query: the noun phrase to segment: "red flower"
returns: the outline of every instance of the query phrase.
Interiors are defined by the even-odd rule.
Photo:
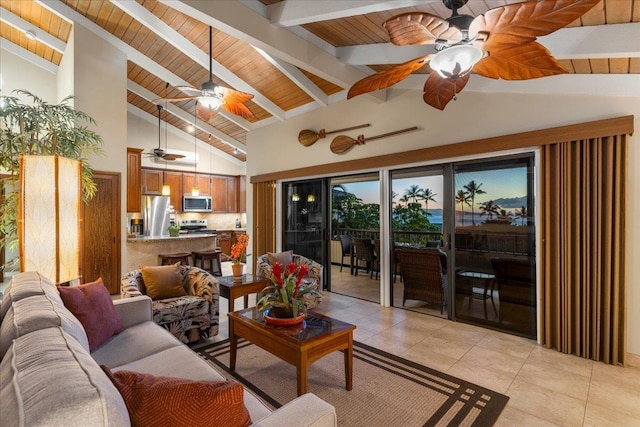
[[[276,281],[277,285],[282,286],[282,270],[283,272],[282,264],[278,262],[277,262],[273,264],[272,269],[273,275]]]
[[[297,267],[295,263],[293,262],[291,262],[288,266],[288,274],[290,275],[296,273]]]

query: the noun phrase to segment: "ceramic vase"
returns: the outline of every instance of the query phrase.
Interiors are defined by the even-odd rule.
[[[243,276],[244,264],[240,263],[234,263],[230,266],[232,267],[233,277],[234,282],[242,282],[243,278]]]

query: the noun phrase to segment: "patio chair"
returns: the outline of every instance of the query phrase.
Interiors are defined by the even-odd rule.
[[[447,283],[442,264],[446,264],[446,254],[439,249],[423,248],[402,248],[397,251],[400,261],[404,286],[403,297],[403,307],[407,299],[423,301],[435,305],[440,306],[441,314],[447,303]]]
[[[340,272],[342,272],[344,261],[345,256],[349,256],[349,265],[351,270],[353,267],[353,238],[349,235],[343,234],[339,236],[341,244],[341,255]]]
[[[375,249],[374,245],[370,239],[354,238],[353,241],[354,253],[353,258],[354,260],[352,269],[356,271],[352,273],[357,276],[359,268],[359,261],[365,261],[366,271],[370,272],[370,276],[373,280],[373,274],[377,258],[375,254]],[[377,271],[376,273],[376,279],[377,277]]]

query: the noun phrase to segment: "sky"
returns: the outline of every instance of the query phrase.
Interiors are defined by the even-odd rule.
[[[487,194],[478,194],[475,198],[475,204],[478,205],[489,200],[517,198],[527,195],[527,181],[526,168],[520,167],[499,170],[464,172],[458,173],[455,178],[455,193],[472,180],[481,185],[480,189],[484,190]],[[397,202],[411,185],[417,185],[423,188],[431,189],[434,195],[435,202],[429,202],[429,209],[442,209],[443,185],[443,178],[440,174],[436,176],[418,177],[398,179],[393,179],[392,190],[399,195],[393,200]],[[378,181],[367,181],[369,182],[349,183],[342,184],[347,191],[354,194],[366,203],[380,203],[380,189]],[[502,206],[509,210],[520,206]]]

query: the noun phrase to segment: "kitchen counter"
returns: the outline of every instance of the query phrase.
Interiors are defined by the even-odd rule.
[[[211,234],[202,233],[198,234],[181,234],[175,237],[165,236],[141,236],[133,238],[128,238],[126,242],[137,243],[143,243],[165,241],[170,241],[186,239],[192,239],[205,238],[216,237],[216,234]]]
[[[217,236],[214,234],[181,234],[177,237],[161,236],[145,236],[127,239],[126,250],[127,250],[126,263],[126,271],[131,271],[146,266],[152,266],[160,264],[159,254],[168,253],[175,253],[214,250],[217,246]],[[193,258],[189,262],[193,264]]]

